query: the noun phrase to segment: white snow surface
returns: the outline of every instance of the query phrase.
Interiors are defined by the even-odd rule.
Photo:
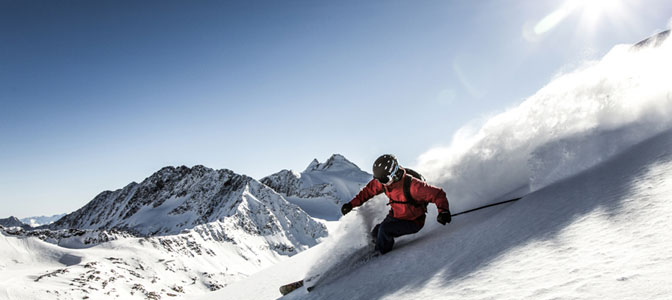
[[[194,295],[216,290],[286,258],[270,250],[262,238],[247,238],[245,248],[233,241],[221,241],[208,234],[213,226],[227,227],[227,224],[211,223],[188,233],[170,236],[139,238],[126,238],[101,244],[85,249],[73,249],[60,247],[33,237],[20,237],[8,236],[0,230],[0,299],[87,299],[155,299],[181,296],[187,294]]]
[[[368,241],[367,232],[386,214],[385,197],[381,195],[339,220],[339,228],[320,244],[292,258],[214,293],[194,299],[275,299],[281,296],[278,289],[281,285],[338,268],[350,269],[346,275],[324,283],[309,294],[303,287],[282,299],[664,299],[672,295],[672,254],[668,251],[672,244],[672,203],[668,200],[672,190],[672,117],[672,51],[669,39],[655,47],[634,48],[628,45],[617,46],[600,61],[587,63],[576,71],[559,75],[546,86],[519,106],[490,118],[477,131],[466,127],[456,134],[450,146],[429,151],[420,158],[417,168],[431,183],[441,186],[447,193],[454,213],[518,195],[526,195],[522,200],[458,216],[445,227],[435,222],[436,209],[430,205],[426,226],[420,233],[397,239],[394,251],[356,267],[339,265]]]

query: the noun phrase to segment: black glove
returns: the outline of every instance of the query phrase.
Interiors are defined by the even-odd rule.
[[[437,217],[437,222],[442,224],[443,225],[444,225],[451,222],[451,213],[446,211],[442,212],[440,212]]]
[[[352,204],[351,204],[348,202],[343,205],[341,209],[342,214],[345,215],[351,211],[353,207]]]

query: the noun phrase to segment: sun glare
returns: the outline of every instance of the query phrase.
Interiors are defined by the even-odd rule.
[[[579,27],[581,31],[591,33],[602,19],[607,18],[613,21],[625,21],[627,9],[624,6],[624,0],[567,0],[558,8],[547,15],[535,24],[533,31],[535,35],[542,35],[550,31],[562,23],[566,19],[573,14],[577,14],[581,17]]]
[[[572,0],[577,10],[582,14],[582,25],[587,26],[595,26],[598,21],[603,17],[614,18],[621,17],[624,11],[623,8],[623,1],[617,0]]]

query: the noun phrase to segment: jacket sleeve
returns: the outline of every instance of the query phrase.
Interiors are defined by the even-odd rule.
[[[377,180],[373,179],[349,202],[355,207],[361,206],[362,204],[370,199],[375,196],[383,192],[382,184],[380,184]]]
[[[449,212],[449,204],[447,199],[446,194],[441,188],[430,185],[423,181],[419,180],[413,180],[411,186],[410,192],[416,201],[423,202],[430,202],[435,204],[439,212]]]

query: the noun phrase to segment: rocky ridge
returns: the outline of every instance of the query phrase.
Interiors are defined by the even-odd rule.
[[[144,237],[175,235],[190,230],[196,231],[224,241],[239,240],[254,240],[260,238],[267,240],[271,249],[281,254],[294,254],[298,250],[314,245],[318,238],[326,236],[326,230],[323,225],[313,220],[299,208],[288,202],[279,194],[252,178],[237,174],[227,169],[215,170],[198,165],[192,168],[184,167],[167,167],[163,168],[140,183],[134,182],[119,190],[103,192],[82,208],[45,227],[52,230],[78,229],[83,230],[113,230],[130,233],[135,236]]]

